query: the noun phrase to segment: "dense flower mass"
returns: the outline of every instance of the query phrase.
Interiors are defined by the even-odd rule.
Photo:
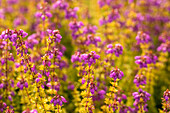
[[[122,45],[118,44],[116,44],[114,50],[116,56],[119,57],[119,55],[123,53],[123,49]]]
[[[156,49],[159,51],[166,52],[170,52],[170,41],[165,42],[167,43],[163,43]]]
[[[148,110],[147,111],[147,106],[146,102],[151,99],[149,98],[151,95],[145,91],[144,91],[141,89],[140,88],[138,92],[134,92],[133,94],[135,101],[133,105],[134,105],[136,110],[140,109],[138,108],[142,109],[147,112]],[[144,106],[144,108],[141,107]]]
[[[107,54],[111,53],[109,54],[115,53],[115,56],[119,57],[119,55],[123,53],[123,48],[121,44],[115,44],[115,48],[114,49],[112,44],[108,44],[110,45],[107,45],[108,50],[107,48],[106,52]]]
[[[146,77],[143,75],[140,74],[136,75],[134,79],[134,83],[135,83],[138,88],[140,86],[138,85],[142,85],[146,84]]]
[[[54,103],[54,106],[58,105],[62,106],[63,102],[66,103],[67,102],[65,98],[62,96],[57,95],[55,96],[51,99],[50,103]]]
[[[116,67],[116,68],[113,69],[110,73],[110,77],[114,79],[115,82],[116,80],[117,79],[122,79],[122,78],[124,75],[122,71]]]
[[[140,33],[139,31],[136,37],[137,42],[138,44],[143,43],[150,43],[148,42],[152,40],[151,39],[149,35],[140,31]]]
[[[135,59],[136,59],[135,63],[138,64],[139,64],[140,68],[147,68],[147,64],[150,64],[151,62],[150,58],[149,57],[145,55],[146,56],[136,56]]]
[[[169,71],[170,33],[170,0],[0,0],[0,91],[0,113],[68,113],[72,112],[79,113],[143,113],[170,113],[170,93],[169,89],[170,83]]]
[[[62,36],[60,35],[58,30],[52,30],[48,29],[47,31],[49,35],[49,40],[53,40],[55,42],[60,42],[62,38]]]
[[[94,63],[96,63],[96,60],[100,58],[100,56],[98,54],[97,55],[95,51],[92,51],[88,54],[81,54],[80,59],[85,63],[83,64],[88,64],[90,66]]]

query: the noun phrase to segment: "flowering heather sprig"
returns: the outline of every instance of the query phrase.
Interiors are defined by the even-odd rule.
[[[167,113],[170,112],[170,92],[168,88],[164,93],[163,96],[162,100],[163,104],[162,102],[163,107],[163,111]]]
[[[65,10],[65,18],[68,19],[73,18],[77,18],[77,11],[80,9],[77,7],[72,8],[74,9],[69,9]]]
[[[143,32],[139,31],[136,37],[137,43],[138,44],[143,43],[141,44],[148,43],[152,40],[151,39],[150,36],[147,34]]]
[[[122,71],[116,67],[117,68],[113,68],[113,69],[110,73],[110,78],[113,78],[115,82],[117,78],[118,79],[122,79],[122,78],[124,75]]]
[[[83,30],[83,34],[95,34],[97,29],[97,27],[96,26],[88,25],[84,27]]]
[[[168,41],[166,42],[161,44],[157,49],[157,51],[168,52],[170,52],[170,41]]]
[[[124,75],[122,71],[121,71],[116,67],[115,69],[114,67],[110,74],[110,78],[111,78],[113,82],[109,82],[111,83],[111,85],[109,89],[109,93],[106,94],[105,103],[107,105],[103,106],[102,107],[103,111],[106,112],[113,112],[117,110],[119,105],[121,104],[122,99],[126,99],[127,98],[126,95],[120,93],[118,90],[119,86],[118,88],[118,84],[117,80],[118,82]]]
[[[67,10],[68,6],[68,3],[63,0],[59,0],[55,2],[55,4],[54,2],[52,6],[53,8],[54,9],[59,8],[59,10]]]
[[[72,55],[71,60],[72,63],[76,61],[80,61],[79,62],[81,61],[80,56],[81,55],[80,52],[77,51],[77,53],[76,51],[74,55]]]
[[[146,54],[149,58],[150,59],[150,63],[151,63],[155,64],[158,58],[155,54],[154,55],[152,51],[150,51],[147,53]]]
[[[101,17],[103,18],[100,18],[99,23],[100,26],[105,25],[108,23],[108,22],[105,17]]]
[[[0,37],[3,39],[7,39],[8,38],[12,43],[13,41],[13,46],[15,46],[17,50],[17,54],[21,54],[22,57],[24,55],[22,54],[27,54],[28,51],[26,46],[24,45],[25,43],[22,38],[25,38],[28,34],[22,30],[21,29],[17,31],[18,30],[13,30],[15,31],[8,29],[4,31],[3,31]]]
[[[27,20],[23,17],[19,17],[15,18],[15,19],[13,23],[15,27],[19,26],[20,25],[26,25],[27,24]]]
[[[88,35],[87,38],[86,42],[85,42],[87,46],[91,44],[95,44],[93,45],[98,46],[98,42],[102,42],[101,41],[100,37],[96,36],[95,37],[92,33],[92,35]]]
[[[33,34],[29,36],[25,42],[26,47],[29,48],[33,49],[34,45],[36,45],[40,42],[35,38],[37,37],[36,34]]]
[[[60,34],[59,30],[52,30],[48,29],[47,31],[49,35],[49,41],[54,42],[56,43],[61,41],[62,37]]]
[[[112,0],[98,0],[98,3],[100,7],[103,7],[105,5],[111,5],[110,2],[111,4]]]
[[[64,97],[57,94],[51,99],[50,103],[54,103],[54,106],[58,105],[62,106],[63,102],[66,103],[67,102],[65,98]]]
[[[108,44],[107,47],[109,49],[106,50],[106,54],[110,54],[115,53],[115,56],[118,57],[119,57],[119,55],[123,53],[123,48],[121,44],[115,44],[115,45],[114,49],[112,44]]]
[[[70,30],[72,30],[72,35],[73,39],[77,39],[78,37],[82,35],[82,32],[81,34],[79,30],[81,29],[79,28],[83,28],[81,27],[85,25],[81,22],[82,21],[78,22],[75,20],[69,23]],[[78,31],[79,31],[79,32],[78,33]]]
[[[150,98],[149,98],[151,95],[145,91],[144,91],[141,89],[140,88],[138,92],[134,92],[133,94],[134,100],[135,98],[135,101],[133,105],[135,106],[135,110],[138,110],[136,111],[140,110],[142,113],[144,109],[145,112],[149,111],[147,109],[147,104],[146,104],[149,99],[150,101]]]
[[[115,94],[115,98],[121,105],[121,103],[123,100],[127,100],[127,96],[125,94],[124,95],[122,91],[118,90],[119,91]]]
[[[115,20],[120,17],[118,10],[119,9],[112,9],[111,13],[108,15],[108,20],[106,20],[110,23],[114,21]]]
[[[96,53],[95,51],[92,51],[88,54],[81,54],[80,58],[83,62],[83,64],[88,64],[90,66],[94,63],[96,63],[96,60],[100,58],[101,57],[97,54]]]
[[[93,96],[93,101],[97,101],[101,100],[105,98],[105,94],[106,94],[105,90],[99,90],[96,95]]]
[[[102,106],[103,111],[106,112],[113,112],[118,109],[118,106],[119,102],[115,97],[117,96],[115,94],[118,92],[117,87],[118,89],[118,85],[116,81],[115,82],[111,82],[110,81],[111,85],[109,89],[109,91],[106,95],[105,102],[106,105]]]
[[[111,55],[114,51],[114,50],[113,46],[114,45],[111,44],[107,45],[108,50],[107,48],[106,53],[107,54],[111,53]]]
[[[52,15],[49,11],[48,5],[45,1],[45,3],[39,4],[38,7],[39,10],[41,10],[35,13],[35,17],[40,18],[41,18],[44,22],[46,18],[51,18],[52,16]]]
[[[95,64],[97,59],[99,59],[100,56],[98,55],[93,51],[92,51],[88,54],[81,54],[80,56],[81,62],[84,64],[81,66],[85,67],[85,69],[86,73],[83,73],[83,75],[81,81],[83,85],[82,84],[82,89],[83,89],[85,90],[81,92],[81,94],[83,98],[81,103],[82,107],[79,111],[80,112],[85,112],[87,111],[91,113],[93,112],[95,108],[94,108],[92,96],[94,95],[95,91],[97,91],[96,81],[95,83],[94,79],[95,81],[94,77],[93,66],[91,66]],[[87,64],[89,65],[84,65]]]
[[[89,111],[87,112],[92,113],[94,110],[95,109],[93,103],[92,97],[97,89],[96,85],[94,81],[94,76],[92,76],[91,72],[87,70],[91,70],[90,67],[86,70],[88,71],[88,75],[87,75],[83,78],[81,78],[85,80],[82,82],[83,84],[82,88],[86,90],[84,91],[82,91],[81,94],[83,98],[81,102],[82,108],[78,111],[80,112],[84,112]]]
[[[26,88],[28,88],[28,83],[23,79],[22,78],[19,82],[18,80],[17,87],[21,89],[19,90],[23,90],[24,86]]]
[[[121,44],[116,44],[114,50],[115,55],[118,57],[119,57],[119,55],[123,53],[123,48]]]
[[[138,88],[141,84],[142,85],[146,84],[146,76],[145,76],[141,74],[137,74],[134,79],[134,82]]]
[[[136,59],[135,63],[138,64],[139,64],[140,68],[147,68],[147,64],[150,64],[151,62],[150,58],[148,56],[144,55],[145,56],[136,56],[135,59]]]
[[[159,37],[159,41],[163,42],[164,44],[165,42],[170,40],[170,35],[169,37],[168,33],[164,32],[166,33],[162,33]]]

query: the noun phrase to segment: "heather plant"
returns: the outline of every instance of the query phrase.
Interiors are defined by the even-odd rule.
[[[0,113],[68,113],[72,112],[79,113],[170,113],[170,75],[169,77],[170,67],[169,65],[170,61],[169,57],[170,47],[170,0],[23,0],[0,0],[0,91]]]

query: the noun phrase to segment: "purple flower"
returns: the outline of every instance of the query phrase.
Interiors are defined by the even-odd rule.
[[[1,90],[4,86],[4,84],[2,83],[0,83],[0,88]]]
[[[83,34],[90,34],[88,33],[95,34],[96,33],[97,27],[96,26],[88,25],[87,26],[83,28]]]
[[[77,14],[76,14],[79,9],[80,8],[76,7],[73,9],[69,9],[65,10],[65,18],[68,19],[73,18],[77,18]]]
[[[116,44],[114,50],[115,55],[118,57],[119,57],[119,55],[123,53],[123,48],[121,44]]]
[[[136,37],[137,43],[137,44],[144,43],[142,44],[146,43],[150,43],[148,42],[152,40],[151,39],[149,35],[140,31],[140,33],[139,31]]]
[[[11,102],[12,100],[12,98],[9,94],[8,98]]]
[[[76,52],[74,53],[76,54],[72,55],[71,60],[72,63],[76,61],[81,61],[80,56],[80,52]]]
[[[85,78],[82,78],[82,83],[83,85],[86,81]]]
[[[84,24],[82,22],[73,21],[69,23],[69,26],[71,31],[72,30],[72,37],[73,37],[73,39],[77,39],[80,35],[83,35],[82,34],[78,32],[82,26],[84,26]],[[77,32],[78,32],[78,33]]]
[[[65,103],[67,103],[66,99],[64,97],[57,94],[56,93],[56,97],[55,95],[50,102],[50,103],[54,103],[54,106],[58,105],[57,104],[61,106],[62,106],[63,101]]]
[[[54,3],[53,4],[52,8],[53,6],[53,9],[58,8],[61,10],[66,10],[68,7],[68,3],[62,0],[59,0]]]
[[[138,109],[140,108],[138,107],[143,105],[145,108],[144,110],[147,111],[147,107],[146,109],[147,105],[146,103],[150,98],[148,97],[152,96],[150,94],[145,91],[144,91],[141,89],[140,88],[138,92],[134,92],[133,95],[133,96],[135,100],[134,104],[133,104],[137,110]]]
[[[45,15],[49,18],[53,17],[51,16],[53,15],[49,12],[45,12]]]
[[[163,33],[159,36],[159,40],[163,42],[164,43],[169,40],[170,40],[170,36],[168,34],[164,33]]]
[[[83,64],[88,64],[90,66],[94,63],[96,63],[96,60],[99,59],[100,56],[96,54],[96,52],[95,51],[91,51],[91,53],[87,54],[81,54],[80,59],[85,63]]]
[[[94,84],[96,83],[90,82],[90,91],[93,95],[96,90],[97,92],[97,86]]]
[[[36,39],[37,35],[35,34],[33,34],[29,36],[25,42],[27,48],[29,48],[33,49],[34,45],[38,44],[40,42]]]
[[[170,41],[165,42],[167,43],[162,43],[157,49],[157,51],[168,52],[170,52]]]
[[[47,31],[49,35],[49,39],[55,42],[60,42],[62,38],[62,36],[60,34],[59,30],[52,30],[48,29]]]
[[[1,64],[4,65],[5,63],[6,62],[4,58],[1,58]]]
[[[36,16],[34,17],[41,18],[42,14],[41,12],[36,12],[35,15]]]
[[[106,53],[107,54],[112,54],[114,51],[113,46],[114,45],[111,44],[107,45],[108,50],[107,48]]]
[[[152,51],[150,51],[150,52],[146,54],[149,58],[151,63],[155,64],[158,58],[157,56],[152,53]]]
[[[71,82],[69,83],[67,88],[69,89],[67,90],[74,90],[74,86],[75,88],[74,84],[72,84]]]
[[[102,17],[99,21],[99,25],[101,26],[107,24],[108,22],[105,17]]]
[[[20,25],[26,25],[27,24],[27,20],[23,17],[18,17],[17,19],[16,17],[13,23],[15,27],[19,26]]]
[[[98,0],[98,3],[101,9],[104,5],[106,5],[110,6],[112,1],[114,0]]]
[[[110,73],[110,77],[114,79],[115,82],[116,80],[117,79],[122,79],[122,78],[124,75],[122,71],[119,70],[121,69],[118,69],[117,67],[113,69]]]
[[[100,7],[103,7],[105,5],[105,1],[103,0],[98,0],[98,3]]]
[[[95,100],[99,100],[104,99],[106,92],[103,90],[101,90],[96,93],[98,94],[94,96],[93,98],[94,102]]]
[[[96,46],[99,44],[96,42],[101,42],[101,41],[100,37],[96,36],[96,37],[93,35],[88,35],[87,38],[86,45],[88,46],[90,44],[94,44]]]
[[[12,40],[12,36],[14,32],[14,31],[10,29],[6,29],[6,30],[2,32],[1,37],[1,39],[6,39],[9,38],[7,39]]]
[[[146,84],[146,77],[143,75],[136,75],[134,79],[134,83],[135,83],[138,88],[140,86],[138,85],[142,85]]]
[[[22,90],[23,90],[24,85],[26,89],[27,87],[28,89],[28,83],[26,81],[22,80],[17,83],[17,87],[19,87],[21,91]]]
[[[120,17],[118,10],[119,9],[113,9],[111,13],[111,14],[108,15],[108,20],[106,20],[110,23],[114,21],[115,20]]]
[[[140,68],[147,68],[147,64],[150,64],[151,62],[150,58],[148,56],[144,55],[145,56],[136,56],[135,59],[136,59],[135,63],[140,65]]]
[[[38,18],[41,18],[42,20],[45,21],[46,18],[51,18],[52,17],[52,14],[49,12],[49,7],[47,5],[43,5],[43,4],[38,4],[38,9],[41,10],[41,11],[37,11],[34,16]],[[41,12],[42,11],[42,12]]]

